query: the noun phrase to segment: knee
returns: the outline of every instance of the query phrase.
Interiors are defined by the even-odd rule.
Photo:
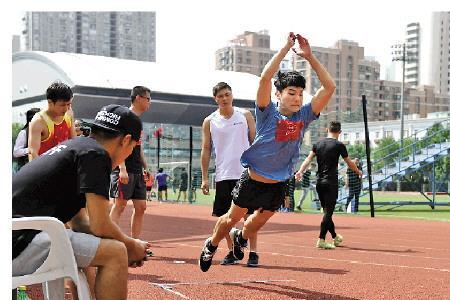
[[[146,209],[146,202],[144,201],[138,201],[140,202],[144,202],[142,203],[138,203],[138,204],[134,206],[135,212],[135,214],[142,215],[145,213]]]
[[[122,200],[116,200],[114,204],[115,209],[119,211],[119,212],[123,212],[127,204],[127,202],[126,201],[121,199]]]
[[[128,256],[126,246],[122,242],[115,240],[111,240],[111,242],[108,246],[108,257],[111,263],[115,263],[115,264],[123,266],[127,269],[128,263]]]

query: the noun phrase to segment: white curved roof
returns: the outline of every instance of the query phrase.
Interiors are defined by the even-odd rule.
[[[212,88],[217,82],[226,81],[233,89],[234,98],[255,100],[258,83],[258,77],[252,74],[236,72],[215,70],[203,72],[196,70],[184,69],[181,62],[178,69],[168,68],[157,63],[122,59],[100,56],[59,52],[55,53],[33,51],[31,52],[21,52],[13,54],[13,100],[31,97],[44,94],[48,85],[55,80],[60,80],[72,86],[87,86],[104,88],[129,89],[137,85],[143,85],[148,87],[153,91],[168,93],[203,96],[212,97]]]

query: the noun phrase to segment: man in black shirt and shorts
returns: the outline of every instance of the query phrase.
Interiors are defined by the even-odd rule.
[[[96,299],[125,299],[127,295],[128,266],[141,266],[146,259],[149,243],[125,235],[109,216],[108,188],[111,170],[124,161],[139,140],[142,124],[138,117],[125,107],[117,105],[109,105],[102,108],[95,117],[90,137],[78,137],[64,142],[52,148],[27,164],[12,178],[12,212],[13,218],[40,216],[54,217],[65,223],[69,222],[71,229],[67,229],[78,267],[82,268],[90,266],[98,267],[95,287]],[[34,230],[18,230],[12,232],[12,276],[31,274],[45,261],[50,249],[50,241],[47,233]],[[85,211],[89,210],[89,218]]]
[[[121,215],[127,205],[127,201],[131,199],[133,202],[134,210],[131,219],[131,236],[134,238],[139,238],[141,232],[143,219],[146,208],[146,186],[143,172],[147,172],[147,166],[143,150],[141,146],[142,140],[142,132],[141,137],[130,156],[117,168],[113,172],[111,176],[110,198],[116,199],[110,213],[112,220],[118,224]],[[130,111],[139,116],[149,109],[151,100],[149,88],[141,86],[135,86],[131,92],[131,104]]]
[[[331,121],[327,129],[328,137],[319,141],[314,145],[312,150],[301,166],[300,170],[296,173],[296,179],[301,180],[303,174],[314,157],[317,156],[318,169],[317,176],[317,183],[316,188],[324,214],[321,224],[319,237],[316,246],[323,249],[333,249],[338,246],[343,242],[343,237],[335,233],[335,227],[332,218],[338,195],[338,174],[337,170],[339,157],[341,156],[349,167],[362,178],[362,173],[355,164],[348,156],[347,150],[344,144],[338,140],[341,130],[341,124],[335,121]],[[333,239],[333,243],[326,243],[325,238],[328,231]]]

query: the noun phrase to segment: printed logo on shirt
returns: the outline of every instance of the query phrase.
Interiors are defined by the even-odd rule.
[[[45,152],[44,155],[48,155],[50,156],[56,153],[60,152],[64,149],[68,147],[65,145],[58,145],[54,147]]]
[[[242,124],[244,123],[241,121],[239,122],[234,122],[233,125],[237,125]]]
[[[276,135],[275,139],[278,142],[294,141],[299,140],[300,136],[300,134],[304,126],[304,122],[300,121],[296,122],[287,120],[280,120],[277,122]]]

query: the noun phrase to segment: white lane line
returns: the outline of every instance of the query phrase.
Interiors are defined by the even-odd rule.
[[[390,256],[407,257],[419,258],[435,260],[446,260],[450,261],[450,258],[436,257],[425,256],[406,254],[394,253],[390,253],[389,250],[384,249],[380,249],[376,251],[375,251],[378,255],[379,254]],[[310,245],[308,246],[307,246],[295,244],[279,243],[270,243],[262,242],[258,241],[259,244],[265,244],[278,245],[286,247],[294,247],[310,249],[314,247]],[[341,247],[343,249],[354,252],[369,253],[374,253],[374,251],[367,251],[369,250],[359,249],[352,249],[345,246]],[[357,242],[353,242],[352,240],[351,244],[355,243],[359,243]],[[388,246],[390,245],[386,245],[384,246]],[[362,243],[365,244],[367,243]],[[387,252],[382,252],[385,251]]]
[[[149,284],[159,287],[166,291],[174,294],[184,299],[190,299],[190,298],[183,294],[179,292],[173,290],[173,287],[180,285],[211,285],[215,284],[219,285],[230,284],[237,284],[258,283],[262,283],[262,284],[274,282],[295,282],[295,280],[276,280],[268,279],[266,280],[253,280],[231,281],[223,281],[201,282],[191,282],[169,283],[159,283],[149,282]]]
[[[292,255],[279,253],[269,252],[258,251],[258,253],[263,253],[282,256],[288,257],[299,258],[309,259],[316,260],[321,260],[341,262],[364,265],[370,265],[388,267],[399,268],[403,268],[416,269],[433,271],[446,272],[450,273],[450,269],[442,269],[427,267],[419,267],[403,265],[387,264],[367,262],[357,261],[353,260],[339,259],[332,258],[316,257],[308,256]],[[181,246],[189,247],[194,248],[199,248],[198,245],[192,245],[180,243],[171,243]],[[325,251],[327,250],[322,250]]]

